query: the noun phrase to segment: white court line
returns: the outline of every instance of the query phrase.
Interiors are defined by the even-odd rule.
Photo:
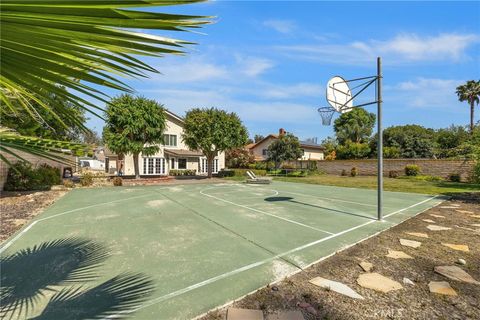
[[[359,225],[329,236],[306,244],[261,261],[250,264],[231,271],[205,280],[187,287],[167,294],[152,300],[148,303],[125,313],[131,313],[153,305],[166,300],[180,295],[228,277],[265,264],[272,261],[283,257],[283,256],[291,254],[334,238],[350,232],[363,227],[372,223],[379,222],[376,220],[372,220]],[[387,215],[384,217],[388,217],[399,213],[434,199],[439,196],[434,196],[405,208],[398,210]],[[114,318],[121,313],[113,316]]]
[[[317,196],[308,194],[304,194],[286,191],[279,191],[283,193],[284,193],[297,195],[302,196],[317,198],[340,202],[355,204],[365,206],[376,207],[376,205],[364,203],[357,202],[353,201],[338,199],[334,198],[330,198],[321,196]]]
[[[108,204],[124,201],[139,198],[148,196],[156,194],[157,193],[152,193],[150,194],[144,194],[144,195],[127,198],[115,200],[103,203],[96,204],[67,211],[47,217],[33,221],[30,225],[23,230],[13,238],[2,246],[0,249],[0,254],[2,253],[17,240],[25,233],[33,227],[36,223],[50,219],[56,217],[66,214],[91,208]]]
[[[252,211],[270,216],[287,222],[318,231],[332,235],[333,235],[333,233],[328,231],[323,230],[312,226],[301,223],[290,219],[281,217],[267,212],[236,203],[208,194],[204,193],[204,191],[208,190],[213,188],[207,188],[200,191],[200,194],[229,204],[244,208]]]

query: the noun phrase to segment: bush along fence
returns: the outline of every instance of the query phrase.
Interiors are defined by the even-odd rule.
[[[406,170],[408,166],[408,175],[418,171],[417,174],[427,175],[440,177],[444,179],[450,179],[457,180],[466,181],[470,181],[474,175],[476,162],[472,160],[420,159],[384,159],[384,176],[394,177],[407,175]],[[352,168],[356,168],[358,175],[367,175],[375,176],[377,173],[377,159],[360,159],[358,160],[325,160],[316,162],[317,170],[323,173],[335,175],[350,175]],[[288,162],[293,167],[298,169],[307,167],[307,161]]]

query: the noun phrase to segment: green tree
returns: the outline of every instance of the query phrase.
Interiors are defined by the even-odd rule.
[[[131,88],[121,81],[118,77],[146,77],[148,72],[157,72],[154,68],[139,60],[140,56],[163,56],[167,54],[181,54],[190,42],[144,33],[139,30],[185,31],[209,23],[208,17],[168,14],[156,11],[140,10],[136,7],[152,7],[194,3],[202,0],[177,0],[173,1],[145,0],[114,1],[106,0],[86,1],[28,0],[2,0],[0,4],[1,43],[0,48],[0,103],[1,113],[17,114],[19,107],[33,117],[38,114],[48,113],[67,128],[70,122],[83,128],[83,118],[72,112],[69,104],[57,103],[52,94],[61,98],[81,109],[97,114],[99,109],[93,101],[97,100],[108,102],[102,90],[108,88],[130,92]],[[3,129],[0,132],[0,141],[2,145],[8,140],[11,153],[13,149],[25,151],[33,150],[27,139]],[[45,144],[37,139],[36,150],[51,145],[51,141]]]
[[[465,128],[464,126],[455,126],[453,125],[448,128],[438,129],[435,134],[435,154],[440,158],[451,157],[453,151],[461,145],[467,142],[472,137]]]
[[[240,119],[237,114],[228,112],[214,108],[195,108],[187,112],[185,119],[183,138],[184,143],[191,149],[196,150],[201,150],[206,157],[208,165],[208,177],[212,178],[212,167],[214,158],[221,152],[236,148],[243,147],[246,143],[248,138],[248,134],[247,130]]]
[[[112,152],[116,153],[120,156],[129,154],[133,155],[135,175],[137,179],[140,177],[139,166],[139,154],[149,156],[158,152],[159,148],[158,144],[163,143],[163,134],[166,127],[166,118],[163,106],[155,101],[140,97],[135,97],[125,94],[111,100],[107,106],[105,114],[106,122],[103,132],[103,139],[106,145]]]
[[[383,132],[384,140],[384,148],[396,148],[389,151],[396,150],[394,154],[402,158],[431,158],[434,154],[435,130],[418,125],[404,125],[402,126],[394,126],[386,128]],[[371,140],[370,146],[373,152],[376,153],[377,134]]]
[[[279,136],[280,137],[269,145],[267,155],[268,153],[268,161],[272,161],[275,163],[275,167],[278,168],[280,164],[284,161],[291,161],[296,160],[303,156],[303,151],[301,148],[299,140],[297,137],[290,133],[286,133]]]
[[[254,143],[256,143],[264,139],[264,136],[262,135],[256,134],[254,137]]]
[[[368,143],[357,143],[349,140],[343,145],[339,145],[336,150],[336,155],[337,159],[362,159],[366,158],[370,155],[371,151]]]
[[[249,164],[251,164],[255,162],[254,157],[252,153],[244,148],[237,148],[235,149],[227,150],[225,156],[226,166],[229,168],[247,168]]]
[[[465,83],[466,84],[461,85],[456,88],[456,93],[458,97],[459,101],[463,102],[464,101],[468,102],[470,106],[470,133],[473,134],[474,126],[474,109],[475,103],[478,105],[480,101],[480,81],[470,80]]]
[[[341,114],[339,118],[334,121],[334,130],[339,144],[344,145],[349,141],[357,143],[361,143],[366,142],[371,135],[375,124],[376,117],[374,113],[368,113],[365,109],[361,108],[355,108],[348,112]]]

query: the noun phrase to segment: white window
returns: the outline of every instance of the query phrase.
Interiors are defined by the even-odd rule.
[[[164,145],[167,146],[177,146],[177,135],[168,134],[164,134]]]
[[[201,158],[201,165],[200,172],[203,173],[208,173],[208,166],[207,159],[205,158]],[[213,162],[212,173],[218,173],[218,159],[214,159]]]
[[[165,159],[163,158],[150,158],[144,157],[143,160],[143,174],[146,175],[161,175],[165,174]]]

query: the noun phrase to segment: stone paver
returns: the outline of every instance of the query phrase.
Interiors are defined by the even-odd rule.
[[[422,243],[421,242],[405,239],[401,239],[399,240],[401,245],[410,247],[415,248],[416,248],[420,247]]]
[[[469,283],[476,284],[480,284],[480,282],[476,281],[475,279],[462,269],[460,267],[456,266],[435,266],[434,271],[444,276],[453,280]]]
[[[262,320],[264,319],[262,310],[245,309],[233,308],[229,308],[227,312],[227,320]]]
[[[411,285],[415,285],[415,283],[411,280],[405,277],[403,279],[403,283],[406,284]]]
[[[450,205],[448,206],[440,206],[440,208],[445,209],[457,209],[458,207],[459,206]]]
[[[385,256],[387,257],[395,259],[414,259],[413,257],[409,255],[402,251],[388,250],[388,254]]]
[[[471,224],[471,226],[478,227],[480,227],[480,224]]]
[[[434,223],[436,222],[430,219],[421,219],[425,222],[430,223]]]
[[[424,238],[429,238],[428,234],[424,233],[414,232],[404,232],[407,234],[413,236]]]
[[[357,282],[360,286],[382,292],[386,293],[392,291],[401,289],[404,287],[400,283],[382,275],[377,273],[363,273],[357,278]]]
[[[433,214],[429,214],[430,216],[438,218],[445,219],[445,217],[441,215]]]
[[[475,212],[466,210],[462,210],[456,209],[458,210],[454,210],[457,212],[467,214],[472,214]]]
[[[476,218],[480,218],[480,215],[470,215],[470,217]]]
[[[370,272],[373,268],[373,264],[365,261],[363,261],[359,263],[360,267],[366,272]]]
[[[274,313],[276,314],[271,314],[267,316],[267,320],[304,320],[303,314],[299,311],[282,311],[284,312]]]
[[[446,295],[457,296],[457,295],[456,291],[452,288],[451,287],[449,283],[444,281],[432,281],[428,284],[430,292],[440,294]]]
[[[342,283],[335,281],[329,280],[321,277],[312,278],[309,282],[315,285],[323,288],[328,289],[355,299],[364,299],[363,296],[362,296],[348,286]]]
[[[442,245],[450,248],[456,250],[465,252],[469,252],[469,248],[468,245],[460,245],[456,244],[442,243]]]
[[[448,230],[452,229],[450,227],[446,227],[435,225],[428,225],[426,228],[432,231],[441,231]]]

